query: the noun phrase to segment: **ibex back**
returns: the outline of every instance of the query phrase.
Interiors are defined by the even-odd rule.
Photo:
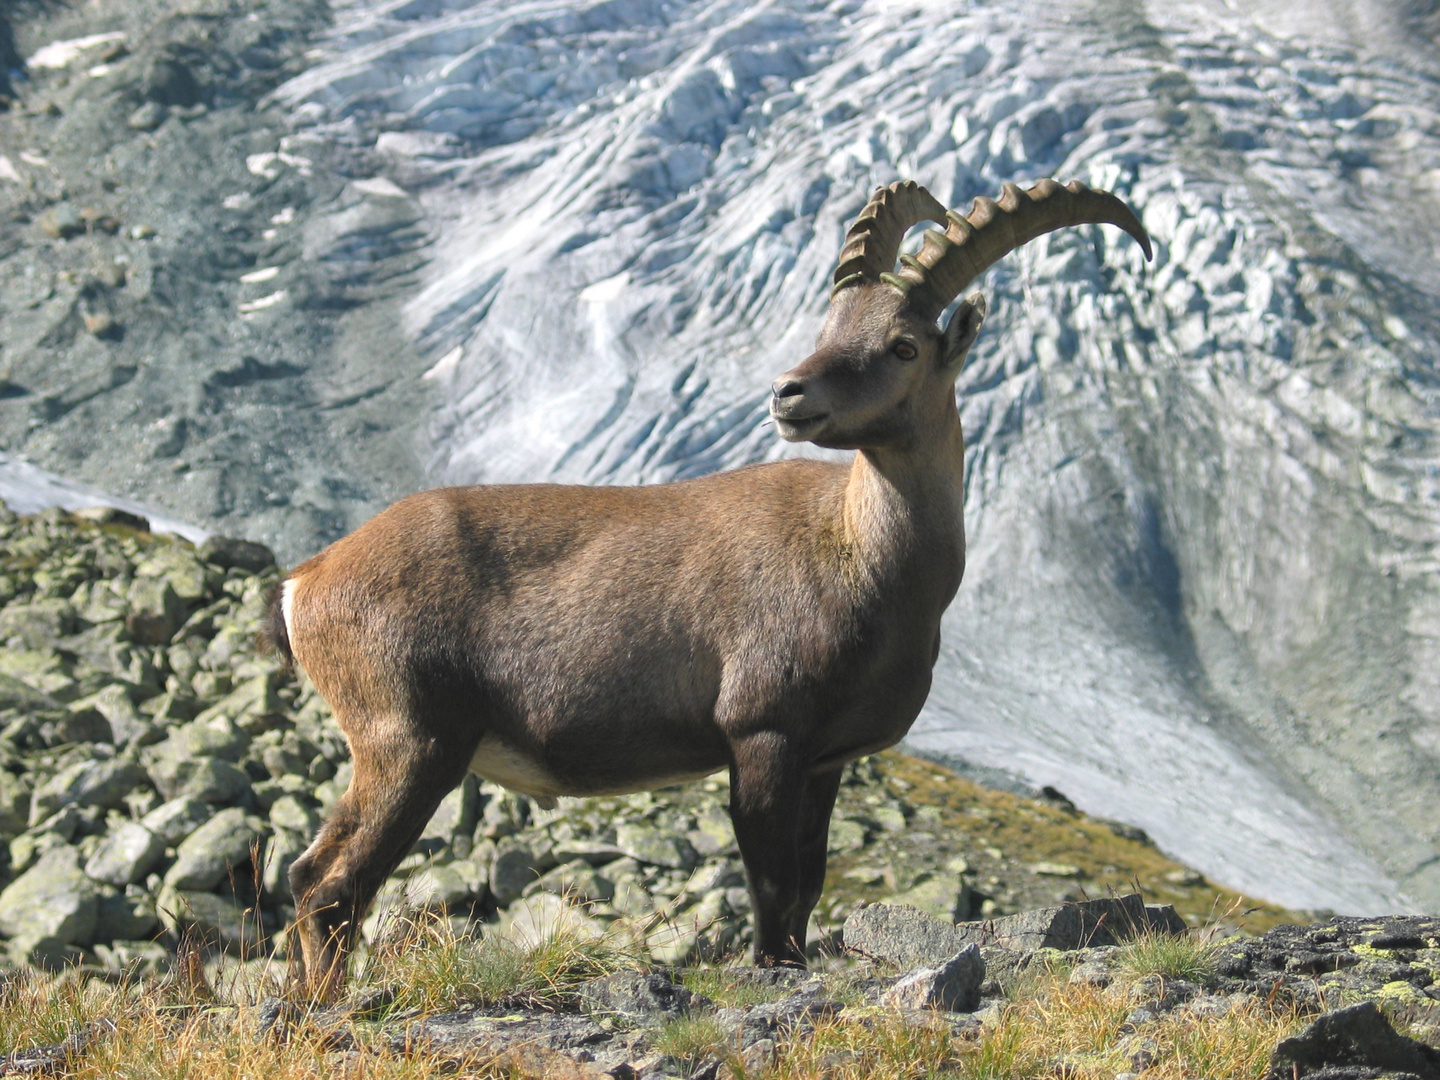
[[[304,988],[321,998],[336,991],[360,921],[381,884],[416,841],[441,799],[471,771],[533,797],[597,795],[653,788],[729,769],[733,824],[754,903],[756,963],[803,965],[806,923],[823,887],[830,816],[844,763],[899,741],[927,699],[942,617],[964,573],[963,440],[953,384],[986,312],[978,293],[960,304],[943,330],[936,320],[965,285],[1008,252],[1047,230],[1109,221],[1150,247],[1140,222],[1114,195],[1045,180],[1027,192],[1008,184],[1000,203],[980,198],[967,218],[948,211],[914,182],[879,189],[848,235],[815,353],[774,381],[770,411],[784,439],[858,451],[850,465],[790,460],[673,484],[631,488],[530,485],[440,489],[407,497],[293,571],[277,595],[268,630],[278,650],[299,662],[332,708],[353,752],[354,779],[292,872]],[[896,257],[907,228],[924,220],[940,222],[916,256]]]

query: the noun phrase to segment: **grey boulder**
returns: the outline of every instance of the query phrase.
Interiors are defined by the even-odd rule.
[[[156,726],[150,718],[139,712],[126,689],[121,684],[112,684],[91,697],[71,706],[72,712],[83,706],[92,708],[102,716],[109,725],[110,739],[119,747],[138,740],[142,743],[153,739]]]
[[[527,887],[539,878],[543,861],[528,846],[514,845],[500,851],[491,864],[489,876],[489,887],[498,904],[503,906],[519,899]]]
[[[244,770],[228,762],[212,756],[179,763],[175,771],[166,777],[166,786],[161,793],[170,798],[193,799],[208,803],[223,804],[238,800],[251,786],[250,778]]]
[[[187,798],[177,798],[162,804],[142,817],[139,823],[162,839],[167,845],[174,846],[191,834],[214,815],[214,808],[199,800]]]
[[[118,758],[100,760],[83,760],[66,767],[38,787],[33,794],[29,820],[32,827],[43,821],[65,806],[113,808],[135,787],[147,782],[146,773],[138,764]]]
[[[0,770],[0,838],[14,838],[28,827],[28,816],[31,803],[31,793],[22,780],[8,771]]]
[[[164,853],[166,842],[139,822],[124,822],[109,832],[85,864],[85,873],[95,880],[117,886],[123,886],[142,880]]]
[[[264,835],[266,828],[239,808],[229,808],[221,811],[187,837],[178,847],[175,861],[165,876],[165,885],[176,890],[209,890],[214,888],[236,869],[250,862],[252,845]]]
[[[54,646],[58,639],[72,633],[76,627],[76,614],[71,603],[59,599],[44,598],[21,604],[9,604],[0,614],[0,642],[18,637],[27,649],[42,649]]]
[[[18,960],[30,959],[38,954],[52,954],[65,945],[89,943],[95,931],[101,887],[81,870],[79,851],[70,845],[61,845],[45,852],[34,865],[0,893],[0,931],[11,938],[11,955]]]
[[[245,540],[221,536],[211,536],[202,544],[197,553],[199,558],[212,565],[224,569],[237,568],[249,573],[259,573],[276,565],[275,554],[263,544]]]
[[[223,802],[236,797],[249,785],[248,777],[232,764],[241,759],[250,743],[249,736],[234,725],[227,717],[217,716],[205,722],[193,722],[177,729],[166,740],[147,749],[142,756],[154,785],[166,799],[188,796],[215,802]]]
[[[699,863],[699,857],[687,840],[660,831],[649,826],[627,823],[617,826],[615,845],[620,851],[641,863],[674,869],[692,870]]]
[[[0,674],[0,710],[13,709],[25,713],[53,710],[60,708],[59,704],[46,694],[9,675]]]
[[[205,943],[218,944],[228,949],[243,951],[246,946],[254,947],[264,937],[252,914],[233,899],[208,892],[164,887],[161,891],[157,905],[160,922],[173,934],[180,935],[188,933]]]
[[[942,873],[924,879],[888,902],[895,904],[903,904],[917,908],[945,921],[954,922],[969,915],[971,906],[971,894],[962,874]]]
[[[658,973],[623,972],[583,983],[578,992],[582,1007],[587,1014],[613,1016],[634,1023],[656,1025],[685,1016],[694,1008],[712,1008],[712,1003],[702,995],[698,995]]]
[[[961,923],[958,928],[964,940],[984,945],[998,945],[1017,951],[1027,951],[1048,948],[1067,950],[1118,944],[1143,931],[1170,932],[1177,921],[1183,930],[1183,920],[1171,921],[1160,907],[1151,913],[1138,893],[1125,896],[1066,903],[1058,906],[1038,909],[988,921]],[[1174,916],[1173,907],[1167,915]]]
[[[153,934],[158,925],[158,918],[152,899],[132,889],[110,895],[102,894],[98,900],[96,922],[93,936],[95,943],[143,940]]]
[[[980,1004],[980,988],[986,977],[986,966],[978,945],[972,943],[967,945],[946,963],[936,968],[923,968],[907,974],[884,994],[883,1004],[902,1009],[938,1009],[950,1012],[966,1012],[974,1010]]]
[[[1303,1031],[1279,1042],[1272,1054],[1267,1080],[1294,1080],[1312,1075],[1373,1077],[1385,1073],[1407,1074],[1423,1080],[1440,1080],[1440,1051],[1399,1034],[1372,1001],[1325,1013]]]
[[[955,925],[907,905],[873,904],[852,911],[841,930],[845,948],[868,958],[886,961],[904,970],[943,966],[956,956],[968,943]]]

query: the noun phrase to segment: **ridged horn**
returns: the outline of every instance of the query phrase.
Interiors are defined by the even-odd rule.
[[[965,218],[950,210],[946,215],[946,231],[930,230],[924,235],[922,247],[915,257],[901,257],[902,266],[894,276],[904,283],[912,305],[935,318],[963,289],[1001,258],[1044,233],[1075,225],[1107,223],[1120,227],[1140,244],[1148,261],[1153,257],[1149,236],[1137,217],[1123,201],[1110,192],[1094,190],[1076,180],[1065,186],[1045,178],[1026,191],[1012,183],[1005,184],[999,202],[979,196]]]
[[[924,188],[913,181],[903,181],[877,189],[847,234],[833,279],[832,295],[840,289],[863,281],[876,282],[893,275],[901,242],[906,232],[919,221],[945,221],[946,208]]]

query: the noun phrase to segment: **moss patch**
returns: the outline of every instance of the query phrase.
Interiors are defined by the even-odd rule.
[[[1255,934],[1281,923],[1310,921],[1307,916],[1213,884],[1144,841],[1125,836],[1085,814],[977,785],[934,763],[888,751],[851,766],[858,776],[843,786],[835,816],[863,821],[886,808],[898,808],[907,816],[904,829],[886,830],[881,822],[870,828],[864,847],[832,855],[820,913],[835,921],[858,903],[884,900],[936,875],[958,875],[970,893],[970,918],[995,916],[1065,901],[1142,891],[1151,902],[1173,904],[1191,926],[1223,921]],[[1059,877],[1048,871],[1057,864],[1073,869],[1073,876]]]

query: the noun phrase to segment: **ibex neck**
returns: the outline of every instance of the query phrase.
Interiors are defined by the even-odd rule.
[[[879,578],[889,577],[885,569],[903,570],[918,564],[923,571],[938,574],[937,584],[953,574],[957,587],[964,557],[963,503],[964,493],[963,432],[953,404],[939,423],[909,447],[858,451],[847,486],[843,511],[846,539],[858,556]]]

